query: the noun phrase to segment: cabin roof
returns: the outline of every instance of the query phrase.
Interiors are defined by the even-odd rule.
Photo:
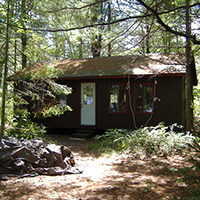
[[[84,59],[71,59],[63,61],[58,61],[56,67],[65,71],[62,77],[69,77],[74,76],[72,77],[101,76],[113,76],[129,74],[130,75],[144,75],[159,74],[164,73],[162,74],[177,73],[186,73],[185,66],[183,60],[180,60],[180,57],[176,57],[175,55],[170,57],[159,54],[150,54],[147,56],[143,55],[137,56],[129,56],[107,57],[100,57]]]
[[[108,76],[131,75],[151,75],[174,74],[186,74],[186,69],[185,58],[184,54],[177,53],[163,54],[155,53],[157,54],[152,54],[129,56],[102,57],[75,59],[60,60],[55,63],[47,64],[41,64],[39,63],[31,68],[30,71],[33,73],[41,68],[46,65],[50,66],[54,66],[57,70],[62,70],[63,73],[59,75],[59,78],[87,77],[103,77]],[[24,78],[24,72],[23,70],[19,72],[18,71],[17,75]]]

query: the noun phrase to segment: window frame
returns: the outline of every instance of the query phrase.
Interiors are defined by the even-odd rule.
[[[134,83],[134,104],[133,102],[134,113],[139,114],[154,114],[154,83],[152,82],[137,82],[139,83]],[[139,111],[136,110],[136,86],[138,85],[143,85],[141,86],[151,85],[152,87],[152,110],[151,112]]]
[[[61,99],[61,95],[64,95],[65,97],[65,105],[63,106],[69,106],[70,107],[68,104],[68,99],[69,97],[67,96],[70,96],[65,94],[64,94],[57,95],[57,99],[56,97],[57,102],[61,105],[59,106],[62,106]],[[69,110],[68,109],[63,112],[66,113],[69,111]],[[64,101],[64,98],[63,99]]]
[[[128,99],[127,84],[125,83],[110,83],[108,87],[109,87],[108,90],[108,97],[109,95],[108,104],[108,113],[112,114],[116,114],[127,113],[127,109]],[[113,85],[118,85],[116,86],[124,85],[125,86],[126,96],[125,107],[125,111],[117,111],[115,112],[110,110],[110,99],[111,101],[110,96],[110,87]]]
[[[60,94],[59,96],[58,94],[58,100],[61,106],[62,102],[60,101],[63,100],[65,101],[64,107],[66,105],[68,105],[68,95],[64,94]],[[65,96],[65,100],[64,98],[62,99],[61,97],[63,96],[61,95]]]

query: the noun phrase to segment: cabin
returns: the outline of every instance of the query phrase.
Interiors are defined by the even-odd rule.
[[[51,65],[64,72],[55,81],[61,84],[66,85],[72,88],[72,93],[67,96],[60,95],[60,102],[69,105],[73,110],[67,111],[62,115],[56,118],[56,116],[44,119],[39,119],[45,126],[52,130],[63,129],[80,130],[101,130],[118,128],[119,129],[135,129],[144,126],[148,126],[155,125],[163,121],[166,125],[170,125],[174,123],[185,125],[185,82],[186,68],[184,55],[175,53],[169,54],[153,54],[129,56],[98,57],[79,59],[70,59],[59,61]],[[193,75],[193,85],[197,85],[197,80],[194,59],[191,64]],[[36,64],[37,68],[43,64]]]

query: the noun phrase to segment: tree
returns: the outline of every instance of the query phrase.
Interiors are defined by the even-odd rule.
[[[190,38],[186,37],[186,85],[185,89],[186,99],[186,130],[190,131],[193,127],[193,88],[192,71],[191,66],[192,60],[192,56],[191,43]],[[186,33],[187,35],[191,35],[191,28],[190,9],[190,0],[186,0],[186,18],[185,16],[186,22]]]
[[[6,80],[8,72],[8,68],[9,46],[9,30],[10,26],[9,28],[10,21],[9,23],[10,7],[10,0],[8,0],[7,3],[7,7],[6,24],[6,43],[5,50],[4,67],[3,84],[2,101],[2,107],[1,124],[1,136],[3,136],[5,123],[5,107],[6,101],[5,103],[6,98],[7,84]]]
[[[23,79],[17,78],[17,82],[15,84],[15,103],[14,101],[15,109],[15,115],[13,119],[12,127],[15,129],[8,130],[7,134],[20,138],[22,137],[28,139],[40,136],[44,133],[44,126],[36,123],[31,120],[33,118],[45,118],[53,116],[58,116],[62,114],[66,111],[70,111],[72,110],[69,106],[62,102],[60,98],[61,95],[64,95],[66,100],[66,95],[69,95],[71,92],[71,88],[67,87],[69,86],[59,84],[54,81],[60,71],[56,69],[52,66],[46,65],[44,64],[39,70],[37,69],[34,71],[27,68],[23,71],[24,75]]]
[[[27,41],[26,26],[27,19],[26,12],[27,12],[26,9],[26,0],[21,0],[21,22],[23,29],[21,34],[22,50],[22,69],[26,68],[27,59],[26,55],[25,51],[26,52]]]

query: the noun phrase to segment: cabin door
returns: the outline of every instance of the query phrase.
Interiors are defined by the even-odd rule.
[[[81,105],[80,114],[80,121],[81,125],[93,125],[93,127],[96,123],[96,103],[95,99],[96,95],[96,86],[94,82],[90,82],[86,83],[81,83],[81,100],[80,107]]]

